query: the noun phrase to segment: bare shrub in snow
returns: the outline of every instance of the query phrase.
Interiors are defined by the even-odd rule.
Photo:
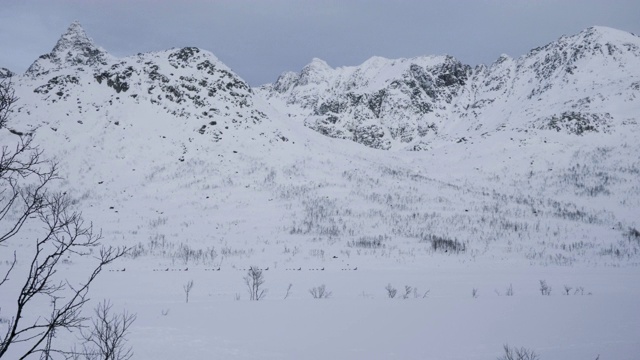
[[[327,290],[325,285],[324,284],[320,285],[320,286],[309,289],[309,293],[311,294],[314,299],[324,299],[329,298],[332,294],[332,292]]]
[[[431,234],[423,236],[421,240],[423,242],[430,242],[433,250],[434,251],[439,252],[437,251],[448,253],[458,253],[466,251],[466,245],[456,239],[452,239]]]
[[[405,285],[405,292],[402,296],[402,299],[408,299],[410,294],[412,293],[413,289],[413,287],[408,285]]]
[[[245,283],[250,296],[250,300],[254,301],[258,301],[263,299],[266,295],[267,290],[263,288],[265,281],[263,271],[254,266],[249,268],[246,276],[244,278]]]
[[[540,288],[541,294],[547,296],[551,294],[551,292],[552,288],[547,284],[545,280],[541,280],[539,281],[540,285]]]
[[[512,284],[510,284],[505,293],[506,296],[513,296],[514,294],[513,288]]]
[[[384,247],[383,241],[388,239],[388,236],[378,235],[380,236],[360,236],[357,240],[353,240],[347,243],[347,246],[351,247],[369,249],[375,249]]]
[[[185,293],[186,297],[186,303],[190,302],[189,301],[189,295],[194,285],[194,281],[192,280],[191,280],[184,285],[183,284],[183,289]]]
[[[126,345],[127,341],[128,329],[136,319],[136,315],[125,312],[118,314],[111,314],[112,304],[105,300],[97,306],[93,320],[90,332],[82,334],[85,340],[82,351],[74,351],[73,359],[99,360],[105,359],[112,360],[127,360],[132,358],[133,354],[132,348]]]
[[[585,295],[585,291],[584,287],[580,286],[576,287],[576,288],[574,292],[574,295]],[[592,293],[590,292],[588,292],[587,295],[592,295]]]
[[[504,355],[498,357],[498,360],[540,360],[539,356],[532,350],[522,347],[520,348],[510,347],[507,343],[504,347]]]
[[[397,289],[395,288],[389,283],[385,288],[386,292],[387,290],[387,295],[389,298],[393,298],[395,297],[397,293]]]
[[[638,243],[640,246],[640,231],[634,228],[629,228],[627,232],[625,232],[625,235],[630,243],[634,241]]]

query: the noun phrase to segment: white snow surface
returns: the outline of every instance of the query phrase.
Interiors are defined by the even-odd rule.
[[[517,60],[504,55],[489,67],[464,65],[447,55],[394,60],[375,57],[356,67],[333,68],[316,58],[299,73],[284,73],[276,83],[253,89],[211,53],[197,48],[174,49],[117,59],[93,43],[75,22],[49,55],[37,60],[26,74],[11,77],[19,99],[6,129],[0,129],[0,145],[13,146],[19,135],[30,136],[57,163],[64,179],[55,185],[72,196],[85,218],[102,231],[104,244],[131,246],[129,255],[105,271],[91,291],[92,305],[105,298],[138,316],[129,337],[137,359],[497,359],[504,344],[533,349],[543,359],[640,359],[640,240],[629,232],[640,227],[640,97],[640,53],[638,36],[598,26],[534,50]],[[0,274],[16,251],[26,257],[42,228],[34,218],[8,247],[0,249]],[[242,278],[250,265],[264,269],[268,296],[262,301],[249,301]],[[0,319],[10,312],[20,279],[15,277],[0,294]],[[65,264],[61,275],[76,276],[90,265],[90,259],[72,259]],[[329,299],[312,299],[308,289],[323,284],[333,293]],[[191,279],[196,284],[187,304],[181,287]],[[550,297],[539,294],[540,279],[553,287]],[[386,285],[399,289],[396,298],[387,298]],[[403,300],[405,285],[416,289]],[[32,315],[48,309],[43,303]],[[510,284],[515,294],[505,296]]]

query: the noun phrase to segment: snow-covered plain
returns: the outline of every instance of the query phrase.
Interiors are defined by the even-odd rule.
[[[533,100],[544,115],[564,112],[556,98],[587,82],[598,114],[614,109],[605,127],[579,134],[536,126],[541,117],[525,118],[533,110],[502,94],[503,109],[495,106],[469,124],[439,125],[440,135],[427,135],[428,151],[378,150],[344,138],[328,138],[305,126],[305,108],[250,87],[211,54],[191,47],[116,59],[97,51],[75,54],[74,50],[94,47],[74,23],[57,48],[61,55],[42,59],[25,75],[13,77],[19,100],[8,128],[33,135],[46,154],[58,161],[64,180],[56,185],[71,194],[86,219],[102,230],[105,244],[131,246],[129,255],[105,271],[91,290],[92,305],[105,298],[138,316],[129,336],[137,359],[408,359],[494,359],[501,355],[503,344],[531,348],[543,359],[640,359],[640,239],[629,235],[630,229],[640,229],[640,168],[637,115],[639,110],[640,61],[625,60],[627,75],[617,94],[606,81],[606,63],[591,61],[602,72],[561,89]],[[28,252],[41,227],[33,220],[7,249],[0,249],[0,271],[15,251]],[[251,265],[264,269],[267,293],[263,301],[249,301],[243,278]],[[85,269],[88,259],[70,259],[63,269],[74,277]],[[13,281],[0,293],[1,317],[12,305]],[[329,299],[312,299],[308,289],[324,284],[333,293]],[[13,144],[18,136],[2,128],[0,144]],[[195,284],[187,304],[182,286],[192,279]],[[550,297],[539,294],[541,279],[553,287]],[[485,119],[492,131],[466,131]],[[513,123],[501,126],[500,114],[513,114]],[[399,290],[394,299],[387,297],[388,283]],[[407,285],[413,289],[406,299],[401,298]],[[368,63],[378,66],[386,61],[375,58]]]

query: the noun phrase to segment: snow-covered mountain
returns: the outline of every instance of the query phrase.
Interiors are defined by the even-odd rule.
[[[451,56],[430,56],[395,60],[373,57],[359,66],[332,68],[324,61],[315,59],[299,73],[288,72],[281,75],[275,83],[261,87],[259,92],[282,111],[303,121],[309,127],[327,136],[352,140],[377,149],[428,149],[440,140],[451,141],[467,140],[507,128],[520,131],[539,130],[559,131],[579,135],[585,132],[610,132],[632,122],[639,109],[640,67],[640,36],[604,27],[592,27],[572,36],[565,36],[554,42],[533,50],[517,59],[504,55],[490,66],[472,66],[463,64]]]
[[[629,229],[640,228],[637,217],[640,205],[637,115],[640,111],[638,37],[607,28],[592,28],[532,51],[518,60],[503,56],[490,67],[465,65],[446,55],[394,60],[374,58],[357,67],[332,68],[317,58],[298,73],[284,73],[276,83],[255,90],[209,52],[190,47],[117,58],[93,43],[78,23],[73,23],[48,55],[38,58],[25,74],[11,77],[18,99],[5,129],[0,129],[1,143],[13,143],[17,136],[31,136],[58,164],[65,181],[60,187],[71,190],[88,218],[98,219],[110,241],[133,243],[140,253],[175,259],[184,248],[210,250],[241,263],[254,256],[257,245],[272,263],[298,263],[299,246],[316,246],[308,251],[314,254],[364,252],[359,261],[383,262],[412,261],[441,254],[443,243],[467,260],[479,256],[506,259],[555,264],[636,262],[640,244],[626,240]],[[322,263],[326,258],[311,255],[303,260]],[[169,249],[155,249],[160,238]],[[429,151],[383,151],[379,149],[405,149]]]
[[[50,53],[41,56],[27,69],[26,74],[36,76],[46,74],[52,71],[59,70],[71,66],[93,66],[106,65],[115,59],[111,56],[103,49],[95,45],[92,40],[88,37],[79,22],[75,21],[61,37]]]
[[[236,132],[269,120],[254,103],[254,95],[251,87],[209,52],[193,47],[141,54],[121,59],[115,58],[99,47],[88,37],[79,23],[75,22],[66,31],[49,54],[43,55],[30,66],[25,75],[15,78],[17,89],[29,88],[16,109],[17,113],[27,112],[31,114],[29,124],[20,123],[22,131],[29,132],[38,127],[45,126],[54,131],[67,129],[61,122],[76,122],[80,124],[94,119],[94,125],[125,128],[136,125],[148,126],[147,131],[153,133],[163,123],[159,119],[153,124],[144,124],[139,120],[132,119],[128,107],[144,108],[143,112],[157,113],[160,118],[171,118],[169,127],[185,128],[187,134],[214,141],[236,136]],[[273,133],[274,129],[266,129],[261,135],[271,141],[278,141],[285,137]],[[185,143],[194,141],[183,138],[173,140]],[[47,110],[43,112],[34,110],[43,105]],[[103,111],[97,117],[86,114]],[[64,114],[64,119],[50,114]]]
[[[592,28],[537,49],[515,60],[504,55],[490,66],[467,66],[447,55],[394,60],[374,58],[357,67],[332,68],[317,58],[299,73],[284,73],[275,84],[253,89],[210,52],[190,47],[117,58],[95,44],[78,23],[73,23],[48,55],[38,58],[24,75],[0,69],[0,80],[11,82],[19,99],[0,133],[0,148],[9,152],[20,139],[31,138],[47,158],[56,161],[61,179],[50,185],[67,193],[84,218],[101,231],[103,243],[129,246],[128,255],[106,269],[91,290],[92,302],[107,299],[139,316],[127,335],[137,358],[339,359],[406,358],[496,359],[503,344],[532,347],[545,359],[636,359],[639,347],[640,191],[640,90],[638,37],[612,29]],[[23,260],[46,229],[36,217],[28,219],[17,235],[0,248],[0,275],[11,269],[16,255],[16,270],[2,282],[0,327],[9,325],[15,291],[25,285],[19,275],[31,265]],[[249,265],[264,269],[268,300],[257,304],[247,300],[244,278]],[[85,276],[89,257],[61,258],[60,273]],[[23,313],[29,318],[52,312],[48,297]],[[320,285],[333,293],[333,300],[314,300],[309,294]],[[62,334],[56,341],[77,344],[76,334]],[[182,290],[195,280],[196,286],[187,303]],[[16,220],[17,214],[3,213],[0,226]],[[542,283],[553,287],[553,296],[541,296]],[[4,357],[19,358],[13,349]]]

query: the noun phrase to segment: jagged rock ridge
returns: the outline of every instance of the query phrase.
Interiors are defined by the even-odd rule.
[[[557,41],[533,50],[516,60],[504,55],[490,66],[471,66],[463,64],[451,56],[423,57],[393,60],[375,57],[356,67],[332,68],[322,60],[315,59],[299,73],[288,72],[281,75],[275,83],[261,87],[258,92],[290,116],[301,118],[305,125],[327,136],[348,139],[378,149],[400,148],[413,150],[426,149],[437,139],[458,141],[505,129],[563,131],[579,135],[589,132],[606,132],[626,120],[627,106],[637,109],[640,69],[633,64],[640,63],[640,38],[629,33],[602,27],[591,27],[574,36],[564,36]],[[620,108],[617,100],[622,100],[627,104]]]
[[[8,78],[14,76],[15,74],[10,70],[6,68],[2,67],[0,67],[0,79]]]
[[[95,45],[92,39],[90,39],[78,21],[74,21],[60,38],[50,53],[40,56],[28,69],[26,73],[30,75],[35,76],[68,66],[90,66],[105,65],[114,59],[105,50]]]

